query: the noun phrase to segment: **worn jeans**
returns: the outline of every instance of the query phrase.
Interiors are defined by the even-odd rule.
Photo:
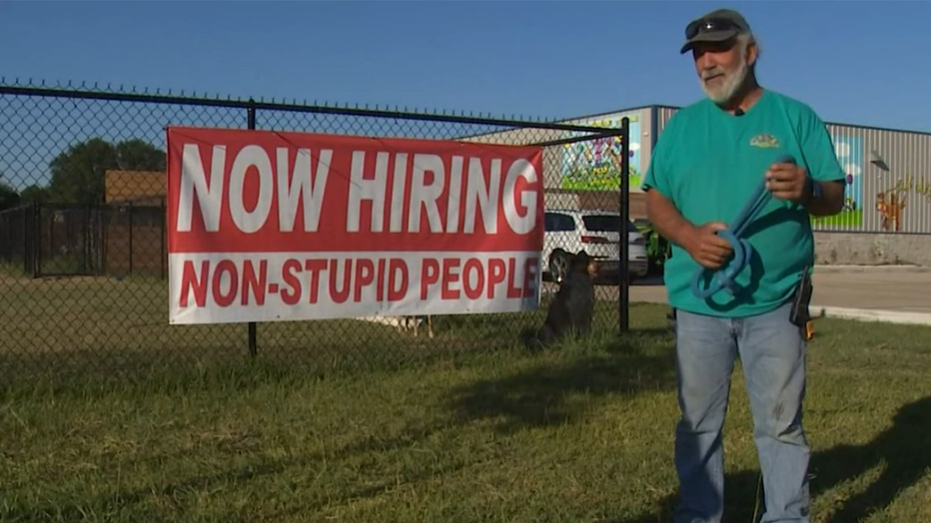
[[[743,366],[754,426],[754,438],[763,475],[765,502],[764,522],[809,522],[809,489],[807,477],[810,451],[802,426],[802,405],[805,392],[805,360],[806,344],[798,327],[790,322],[791,301],[772,312],[752,317],[732,319],[703,316],[678,310],[675,321],[678,392],[681,417],[676,427],[675,463],[680,483],[680,502],[674,513],[675,523],[696,523],[721,522],[723,514],[724,466],[722,430],[728,403],[733,365],[738,354]]]

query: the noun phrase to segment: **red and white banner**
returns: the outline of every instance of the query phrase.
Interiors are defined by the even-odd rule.
[[[168,134],[168,220],[170,323],[179,324],[295,320],[383,315],[444,314],[519,311],[537,308],[543,231],[542,152],[540,148],[408,139],[381,139],[302,133],[169,127]]]

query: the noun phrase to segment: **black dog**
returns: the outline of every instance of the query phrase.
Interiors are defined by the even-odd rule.
[[[548,313],[543,326],[529,341],[531,345],[537,348],[551,343],[567,335],[577,335],[590,333],[594,306],[594,289],[593,278],[596,273],[597,267],[592,258],[582,252],[572,256],[567,276],[561,283],[558,291],[549,306]]]

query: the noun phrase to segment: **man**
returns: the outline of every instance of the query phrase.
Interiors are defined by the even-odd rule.
[[[746,380],[754,424],[754,437],[763,474],[765,501],[764,522],[809,522],[809,492],[807,474],[810,451],[802,426],[802,406],[805,387],[805,343],[801,327],[791,321],[794,299],[807,268],[813,264],[813,240],[809,215],[832,215],[843,209],[845,177],[824,124],[808,105],[759,86],[755,71],[760,50],[746,20],[734,10],[716,10],[688,24],[682,54],[691,51],[700,84],[708,98],[679,110],[668,123],[656,145],[644,183],[648,216],[660,233],[671,241],[674,251],[664,270],[669,302],[675,312],[678,395],[681,417],[676,427],[675,463],[680,483],[680,499],[673,518],[679,523],[720,522],[723,510],[723,458],[722,433],[734,360],[739,354]],[[703,298],[712,274],[730,267],[735,249],[723,234],[765,178],[770,197],[740,237],[749,244],[747,263],[733,279],[736,286]],[[796,163],[776,160],[790,154]]]

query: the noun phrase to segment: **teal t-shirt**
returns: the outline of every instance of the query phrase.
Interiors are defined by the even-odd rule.
[[[676,206],[684,218],[697,225],[717,220],[731,225],[762,181],[766,170],[780,155],[791,154],[813,179],[823,181],[846,180],[824,123],[808,105],[766,89],[759,100],[743,116],[733,116],[706,98],[675,113],[658,138],[643,184],[644,190],[658,190]],[[670,306],[695,313],[729,317],[740,317],[768,312],[783,304],[792,297],[804,268],[813,264],[814,248],[809,214],[803,206],[772,197],[742,236],[753,247],[750,262],[734,281],[744,290],[733,296],[725,289],[705,300],[692,293],[692,279],[701,266],[681,247],[673,245],[671,258],[666,262],[664,278]]]

